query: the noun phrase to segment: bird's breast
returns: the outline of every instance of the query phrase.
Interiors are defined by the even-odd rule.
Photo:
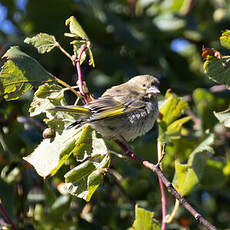
[[[100,133],[104,136],[104,137],[113,139],[120,138],[120,136],[122,136],[128,141],[135,139],[136,137],[144,135],[147,132],[152,128],[156,119],[158,115],[158,108],[157,103],[147,102],[146,101],[146,106],[129,113],[126,113],[120,116],[115,117],[106,119],[92,123],[93,127]]]

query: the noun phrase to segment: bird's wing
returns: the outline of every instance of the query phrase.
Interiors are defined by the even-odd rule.
[[[127,113],[135,111],[137,109],[142,108],[145,106],[145,102],[142,101],[129,95],[119,95],[113,96],[109,95],[105,95],[93,101],[87,105],[87,109],[88,107],[92,113],[92,116],[90,117],[90,121],[94,121],[104,119],[106,118],[119,116],[124,114]]]

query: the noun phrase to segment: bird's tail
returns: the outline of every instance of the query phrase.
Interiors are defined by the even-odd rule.
[[[56,106],[52,108],[48,109],[48,111],[60,111],[67,112],[76,113],[74,114],[78,115],[82,117],[89,117],[91,113],[89,109],[79,106],[76,106],[71,105],[67,106]]]
[[[68,106],[56,106],[52,108],[48,109],[48,111],[57,111],[70,112],[75,114],[80,117],[79,118],[78,120],[67,127],[67,129],[69,129],[76,126],[77,128],[80,124],[80,126],[86,123],[88,118],[90,117],[91,113],[89,109],[79,106],[70,105]]]

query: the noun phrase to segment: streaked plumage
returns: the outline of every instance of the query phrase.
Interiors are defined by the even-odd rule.
[[[133,78],[123,84],[110,88],[100,97],[83,106],[59,106],[49,109],[55,111],[61,111],[72,112],[78,115],[79,119],[71,126],[78,125],[82,125],[87,123],[104,137],[111,139],[120,139],[120,135],[128,141],[132,140],[139,136],[143,135],[152,128],[158,115],[158,108],[157,95],[159,92],[158,88],[159,82],[155,77],[148,75],[141,75]]]

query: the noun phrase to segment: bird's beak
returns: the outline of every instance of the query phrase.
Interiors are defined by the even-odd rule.
[[[160,90],[155,86],[153,86],[147,89],[147,94],[153,95],[160,94]]]

